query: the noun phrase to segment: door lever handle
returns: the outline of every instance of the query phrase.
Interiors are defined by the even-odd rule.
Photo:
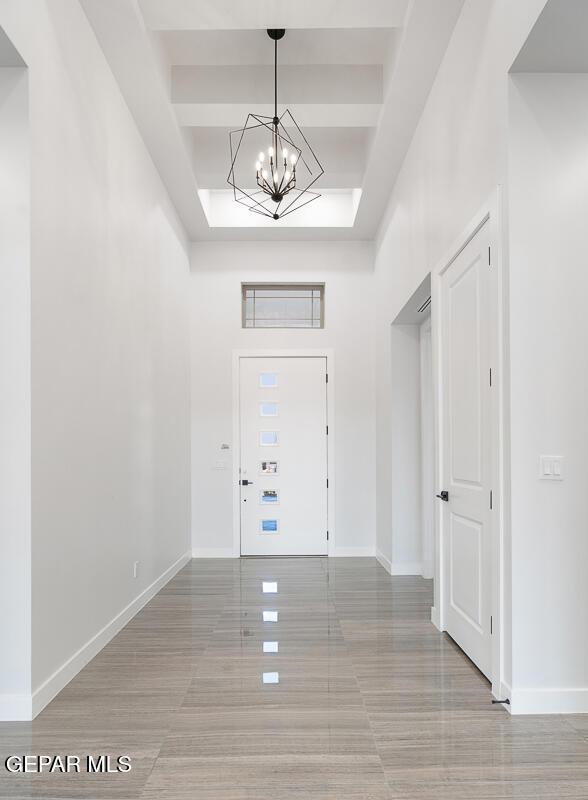
[[[253,485],[253,482],[246,479],[240,480],[239,484],[245,486],[249,485]]]
[[[449,492],[445,490],[444,490],[439,493],[441,494],[437,494],[436,497],[446,502],[450,501],[449,500]]]

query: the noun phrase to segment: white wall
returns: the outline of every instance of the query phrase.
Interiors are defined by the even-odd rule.
[[[510,217],[511,393],[513,615],[513,686],[518,710],[525,711],[539,704],[588,712],[588,538],[587,531],[588,509],[588,373],[585,347],[588,342],[586,228],[588,198],[588,75],[536,75],[513,75],[510,97],[511,127],[509,162]],[[564,482],[539,481],[540,454],[564,456]]]
[[[390,200],[386,216],[378,237],[376,263],[377,320],[376,324],[377,440],[386,439],[389,423],[384,416],[391,403],[390,350],[389,325],[428,272],[440,261],[452,243],[499,184],[507,184],[508,71],[544,5],[546,0],[495,0],[483,3],[476,0],[466,0]],[[382,518],[381,506],[386,504],[392,452],[378,452],[377,494],[378,519]],[[506,629],[503,678],[508,685],[511,679],[509,633]]]
[[[376,447],[382,453],[380,474],[381,490],[384,496],[379,498],[379,506],[386,502],[388,518],[379,518],[378,531],[378,547],[380,555],[384,556],[383,564],[393,574],[420,574],[422,569],[421,556],[420,403],[420,358],[419,327],[415,325],[395,325],[389,327],[390,347],[390,364],[388,368],[391,374],[388,414],[389,418],[389,440],[378,435]],[[386,456],[390,453],[389,470],[386,470]],[[380,413],[385,414],[387,409],[379,409]]]
[[[233,555],[232,473],[212,468],[223,457],[222,442],[235,446],[232,425],[232,352],[241,349],[333,348],[335,357],[335,472],[336,554],[375,554],[373,299],[373,249],[368,243],[201,243],[193,246],[191,301],[192,331],[192,438],[193,549],[197,555]],[[321,330],[242,330],[241,325],[241,281],[325,281],[325,328]],[[232,451],[225,456],[230,463]]]
[[[431,317],[420,325],[420,417],[421,445],[420,452],[421,518],[422,576],[429,579],[434,577],[435,540],[435,526],[434,504],[438,501],[434,498],[437,493],[435,489],[435,447],[432,344]]]
[[[32,685],[37,708],[92,654],[92,646],[62,670],[63,664],[189,550],[190,507],[189,484],[189,341],[187,311],[189,259],[182,229],[108,66],[77,0],[2,0],[0,22],[29,65],[31,134],[32,210],[31,229],[32,333]],[[133,561],[140,561],[138,579],[132,579]]]
[[[31,623],[30,560],[31,537],[30,522],[31,485],[30,474],[30,256],[29,248],[30,188],[28,117],[28,87],[27,70],[22,68],[0,68],[0,629],[2,633],[2,656],[0,660],[0,717],[9,716],[30,692]]]

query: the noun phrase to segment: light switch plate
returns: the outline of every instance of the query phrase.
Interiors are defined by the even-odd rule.
[[[563,456],[554,456],[542,455],[540,458],[540,480],[562,481],[564,479],[563,474]]]

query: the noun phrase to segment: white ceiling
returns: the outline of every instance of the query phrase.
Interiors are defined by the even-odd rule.
[[[153,30],[246,30],[276,27],[295,28],[357,28],[400,27],[403,23],[409,0],[163,0],[139,0],[146,25]]]
[[[513,65],[511,72],[538,72],[577,73],[588,72],[588,0],[549,0],[531,32],[525,44]]]
[[[375,232],[464,0],[287,0],[138,0],[80,0],[188,232],[193,239],[371,239]],[[286,35],[279,45],[280,112],[289,107],[326,170],[319,184],[322,197],[309,206],[312,212],[293,214],[286,220],[268,221],[233,202],[227,179],[230,164],[229,131],[243,126],[248,113],[273,115],[273,45],[266,32],[267,27],[286,27]],[[251,154],[253,183],[257,144]]]
[[[385,28],[312,28],[291,30],[292,35],[284,37],[279,46],[279,59],[281,65],[335,64],[358,65],[380,65],[386,60],[393,35],[399,29]],[[269,39],[261,34],[263,29],[250,30],[165,30],[157,32],[169,63],[177,65],[233,65],[238,66],[273,65],[273,48]]]
[[[16,49],[4,31],[0,26],[0,67],[21,67],[25,66],[25,63]]]

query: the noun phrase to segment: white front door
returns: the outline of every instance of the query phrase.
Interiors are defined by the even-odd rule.
[[[280,556],[326,555],[327,551],[327,399],[326,357],[256,357],[240,359],[240,461],[241,555]]]
[[[448,501],[440,500],[442,517],[442,551],[445,599],[445,629],[486,676],[491,678],[491,564],[492,544],[491,505],[493,449],[491,385],[491,340],[494,324],[493,309],[496,299],[493,269],[489,263],[490,225],[487,221],[442,275],[439,303],[441,343],[441,407],[442,489],[448,491]]]

